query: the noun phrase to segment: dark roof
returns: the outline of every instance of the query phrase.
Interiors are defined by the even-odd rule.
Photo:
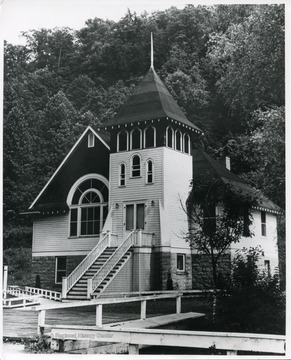
[[[106,124],[106,126],[122,125],[123,124],[134,123],[168,117],[192,128],[202,133],[201,130],[188,120],[161,80],[152,67],[141,82],[137,86],[134,92],[125,103],[115,117]]]
[[[265,210],[272,212],[281,212],[281,209],[270,200],[262,194],[262,192],[245,183],[240,177],[230,171],[223,165],[219,162],[203,151],[199,149],[193,149],[193,177],[198,176],[205,173],[205,172],[209,171],[216,177],[221,179],[224,183],[228,183],[232,185],[243,192],[254,196],[258,201],[258,208]]]

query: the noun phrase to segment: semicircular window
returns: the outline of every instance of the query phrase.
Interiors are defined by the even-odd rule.
[[[87,179],[78,186],[74,193],[70,209],[70,236],[88,236],[99,235],[104,225],[108,212],[108,188],[102,181],[92,178],[94,179]]]

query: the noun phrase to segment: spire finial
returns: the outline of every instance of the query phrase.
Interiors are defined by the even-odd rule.
[[[154,61],[153,46],[153,35],[151,31],[151,64],[150,68],[153,69],[154,69]]]

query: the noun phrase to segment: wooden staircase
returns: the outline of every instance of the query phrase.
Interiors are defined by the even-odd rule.
[[[92,297],[98,297],[106,288],[109,284],[111,282],[121,269],[126,263],[128,261],[132,254],[132,249],[129,249],[118,262],[110,271],[103,281],[101,283],[95,290],[92,295],[94,296]]]
[[[93,277],[106,262],[112,255],[116,249],[116,247],[107,247],[91,266],[76,283],[69,291],[67,297],[68,300],[87,300],[87,281],[88,279]]]

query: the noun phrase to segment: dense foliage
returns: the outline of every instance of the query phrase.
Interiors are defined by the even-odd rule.
[[[217,321],[216,325],[219,330],[254,333],[255,332],[260,333],[285,334],[285,297],[279,286],[279,280],[277,275],[272,277],[267,273],[262,271],[259,266],[259,261],[262,254],[262,250],[258,248],[244,249],[238,253],[233,263],[232,270],[232,281],[229,283],[224,292],[221,292],[218,299]]]
[[[190,120],[203,129],[205,135],[200,144],[211,154],[231,140],[236,140],[229,151],[234,160],[233,169],[260,189],[280,206],[284,207],[284,5],[263,5],[197,6],[189,5],[181,10],[173,7],[165,11],[137,16],[129,10],[119,22],[96,18],[88,20],[79,32],[66,28],[32,30],[22,34],[26,40],[26,45],[22,46],[5,43],[4,83],[4,243],[7,248],[17,242],[26,244],[28,220],[19,216],[19,212],[27,209],[86,126],[103,123],[112,117],[131,93],[137,83],[148,70],[150,61],[150,32],[154,33],[155,69]]]

